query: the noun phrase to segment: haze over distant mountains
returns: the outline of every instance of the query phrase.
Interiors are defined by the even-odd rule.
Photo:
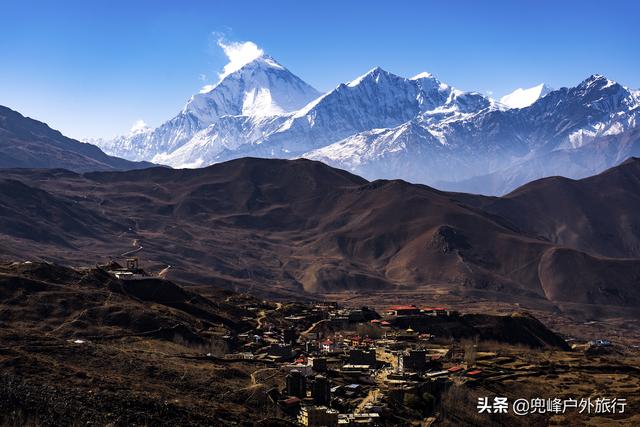
[[[640,103],[640,92],[629,89],[600,75],[592,75],[574,87],[552,90],[544,84],[528,89],[520,89],[496,101],[479,93],[459,91],[426,72],[407,79],[377,68],[322,95],[269,56],[263,55],[222,79],[218,84],[192,97],[178,115],[155,129],[145,129],[111,140],[93,141],[107,153],[132,160],[147,160],[176,167],[198,167],[245,156],[273,158],[311,158],[356,173],[370,179],[397,178],[447,189],[495,194],[503,194],[530,180],[552,175],[580,178],[597,173],[634,155],[640,155],[639,142],[635,131]]]

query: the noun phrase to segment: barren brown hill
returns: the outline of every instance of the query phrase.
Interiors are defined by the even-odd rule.
[[[264,399],[264,390],[251,382],[250,374],[257,365],[227,362],[218,358],[228,349],[224,334],[234,334],[254,327],[254,323],[239,320],[256,315],[237,307],[231,293],[210,289],[214,298],[208,299],[165,280],[155,278],[131,281],[119,281],[102,269],[72,269],[41,263],[9,263],[0,266],[0,425],[70,425],[79,424],[102,425],[251,425],[264,416],[256,410],[256,399]]]
[[[595,176],[580,180],[573,180],[561,177],[546,178],[529,183],[501,198],[475,197],[464,198],[466,202],[477,205],[484,210],[504,218],[524,232],[541,237],[548,241],[606,257],[640,257],[640,184],[640,159],[631,158],[620,165]]]
[[[318,322],[311,319],[291,320],[291,314],[310,311],[315,305],[298,302],[273,303],[208,286],[208,298],[170,281],[154,278],[119,281],[103,267],[74,269],[46,263],[16,262],[0,265],[0,426],[42,425],[179,426],[196,425],[219,426],[293,426],[276,412],[268,396],[285,383],[286,370],[267,358],[243,359],[236,353],[247,349],[247,341],[238,333],[248,331],[259,336],[266,330],[255,329],[267,317],[271,330],[285,330],[295,325],[303,330]],[[455,337],[459,350],[471,342],[490,348],[516,348],[519,353],[528,355],[570,349],[565,341],[527,313],[514,313],[507,316],[473,314],[434,317],[430,316],[398,317],[392,323],[405,329],[408,325],[435,333],[445,349]],[[336,370],[330,373],[339,385],[344,381]],[[384,425],[400,425],[394,418]]]
[[[58,170],[6,170],[1,173],[0,190],[1,254],[10,259],[43,259],[77,265],[105,261],[111,257],[135,252],[149,269],[156,272],[170,265],[169,277],[179,280],[207,283],[274,294],[317,297],[325,292],[422,290],[435,285],[470,293],[480,291],[492,298],[545,304],[552,309],[575,302],[588,306],[626,307],[632,311],[640,308],[640,290],[637,277],[627,273],[638,271],[636,259],[616,260],[611,257],[635,258],[635,245],[610,229],[614,217],[635,221],[636,205],[624,199],[637,197],[638,159],[597,177],[572,183],[567,189],[563,179],[542,180],[549,190],[532,194],[561,194],[556,198],[537,200],[526,187],[503,199],[448,193],[400,181],[367,181],[349,173],[307,160],[284,161],[246,158],[195,170],[174,170],[159,168],[125,172],[100,172],[81,175]],[[596,190],[617,197],[605,199],[609,207],[591,212],[588,228],[578,228],[576,212],[584,212]],[[580,237],[557,239],[545,234],[544,230],[571,230]],[[600,244],[598,238],[610,232],[610,246]],[[590,252],[600,267],[596,267],[583,252]],[[583,284],[582,266],[590,281]]]

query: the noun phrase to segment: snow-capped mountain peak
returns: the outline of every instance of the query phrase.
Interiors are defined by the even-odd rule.
[[[430,79],[434,78],[432,74],[427,72],[421,72],[410,78],[410,80],[429,79]]]
[[[297,110],[319,96],[319,92],[296,76],[268,55],[262,55],[225,77],[208,91],[192,96],[185,106],[182,112],[191,114],[198,118],[202,123],[208,125],[213,123],[219,118],[225,115],[242,115],[265,116],[276,115]]]
[[[618,84],[614,81],[609,79],[603,75],[599,74],[593,74],[583,81],[582,80],[581,84],[577,87],[586,90],[599,90],[604,89]]]
[[[422,72],[410,78],[409,81],[416,82],[423,91],[427,91],[436,90],[442,92],[447,92],[455,90],[455,89],[445,83],[439,81],[433,74],[426,72]]]
[[[473,177],[488,177],[488,187],[480,190],[492,193],[507,191],[527,180],[561,172],[573,177],[587,172],[591,174],[640,149],[636,138],[640,114],[640,94],[599,75],[592,75],[576,86],[552,90],[544,83],[528,89],[519,89],[497,102],[477,92],[460,91],[424,71],[408,79],[376,67],[350,82],[341,84],[322,96],[271,57],[262,55],[223,76],[219,82],[192,98],[178,115],[153,131],[139,123],[130,135],[100,145],[109,153],[132,159],[146,159],[176,167],[199,167],[244,156],[292,158],[308,156],[371,178],[400,178],[433,185],[443,181],[465,183]],[[569,161],[574,151],[580,162]],[[495,174],[505,178],[505,182],[491,178]]]
[[[519,88],[512,92],[500,98],[499,103],[509,108],[524,108],[529,106],[552,91],[554,90],[543,83],[527,89]]]
[[[378,82],[382,76],[388,76],[393,74],[386,71],[380,67],[376,66],[362,75],[358,77],[346,84],[346,86],[350,87],[354,87],[359,85],[363,82],[367,80]]]
[[[151,131],[147,129],[110,140],[102,141],[100,146],[112,155],[139,160],[145,159],[149,160],[163,158],[170,153],[175,151],[191,140],[197,133],[215,124],[224,117],[251,117],[256,118],[277,116],[296,111],[321,95],[318,91],[306,83],[268,55],[262,54],[231,73],[225,75],[217,84],[208,86],[190,98],[182,110],[174,117]]]

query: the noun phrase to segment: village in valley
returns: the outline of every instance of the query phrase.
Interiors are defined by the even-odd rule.
[[[444,308],[418,308],[414,306],[393,306],[382,316],[374,310],[364,307],[356,309],[342,308],[335,304],[316,304],[283,318],[296,325],[312,324],[303,331],[294,326],[282,329],[263,319],[258,330],[238,336],[241,353],[226,354],[226,358],[241,357],[274,364],[287,373],[282,387],[275,387],[268,392],[271,401],[283,415],[293,417],[303,426],[380,425],[389,407],[385,394],[401,403],[409,402],[417,409],[428,412],[436,402],[432,399],[443,391],[454,376],[461,381],[472,381],[481,374],[481,370],[460,365],[444,366],[451,364],[450,350],[445,346],[428,345],[432,336],[427,333],[419,333],[410,327],[400,328],[392,326],[394,319],[410,316],[458,316],[458,313]]]
[[[76,269],[47,263],[19,262],[0,264],[11,305],[5,305],[0,363],[5,368],[0,396],[16,425],[30,424],[48,425],[56,420],[82,420],[100,425],[139,425],[141,419],[152,425],[333,426],[585,425],[624,420],[635,424],[640,401],[634,391],[640,388],[640,375],[637,338],[629,335],[628,325],[617,329],[597,322],[553,324],[553,330],[529,312],[474,307],[395,302],[392,298],[354,298],[344,301],[268,298],[207,286],[181,286],[162,277],[146,273],[134,257],[123,262]],[[529,413],[515,413],[515,400],[530,402]],[[51,312],[44,323],[35,313]],[[33,419],[33,407],[39,411]]]
[[[380,308],[343,306],[337,303],[263,302],[259,304],[251,303],[244,307],[255,314],[256,329],[232,336],[225,334],[225,349],[215,358],[255,363],[252,382],[266,386],[268,399],[261,408],[266,416],[285,419],[302,426],[351,426],[430,425],[440,419],[478,419],[476,402],[486,396],[519,390],[522,378],[539,377],[542,384],[548,376],[561,377],[581,372],[579,366],[587,358],[611,353],[612,343],[604,339],[581,341],[565,336],[571,344],[526,313],[499,316],[464,313],[445,307],[424,307],[413,305],[396,305]],[[532,419],[564,415],[550,412],[531,413]],[[505,410],[504,418],[514,416]]]

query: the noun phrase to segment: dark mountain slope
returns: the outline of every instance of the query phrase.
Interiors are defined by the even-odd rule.
[[[463,197],[467,203],[475,204],[482,209],[504,218],[526,233],[541,237],[554,243],[605,257],[619,257],[623,258],[640,257],[640,174],[640,159],[631,158],[620,165],[595,176],[577,181],[560,177],[545,178],[530,183],[501,198]]]
[[[123,170],[145,168],[153,165],[147,162],[133,162],[115,157],[109,156],[96,146],[80,142],[66,137],[59,132],[52,129],[44,123],[23,116],[19,113],[0,105],[0,168],[62,168],[79,172],[102,170]]]
[[[327,293],[414,290],[438,285],[460,293],[481,291],[490,298],[559,303],[581,301],[585,304],[609,304],[638,307],[635,279],[610,281],[636,269],[637,260],[617,261],[611,257],[637,258],[634,234],[639,161],[635,159],[598,177],[580,181],[553,179],[537,182],[502,199],[445,192],[400,181],[368,181],[309,159],[291,161],[244,158],[196,170],[175,170],[159,168],[125,172],[99,172],[79,175],[54,171],[13,170],[1,172],[5,184],[0,187],[0,200],[5,200],[5,220],[35,225],[65,241],[42,240],[39,235],[26,235],[14,226],[2,228],[2,254],[7,258],[38,258],[80,265],[134,252],[154,272],[170,265],[170,278],[293,296]],[[573,260],[589,258],[584,252],[592,252],[607,268],[592,268],[591,263],[581,263],[592,279],[579,298],[565,289],[581,289]],[[33,200],[11,195],[26,189],[46,201],[47,211],[60,212],[68,221],[52,221],[42,212],[33,214]],[[612,227],[613,218],[627,222],[631,235],[625,234],[625,226]],[[562,254],[552,251],[564,245]]]
[[[256,370],[256,365],[220,362],[219,357],[229,348],[224,337],[248,330],[255,325],[251,320],[256,314],[237,306],[237,295],[210,288],[211,300],[168,281],[156,278],[121,282],[100,268],[71,269],[44,263],[0,263],[0,364],[0,425],[70,425],[78,423],[104,425],[248,425],[262,417],[248,412],[255,404],[246,393],[235,399],[232,394],[251,384],[250,373]],[[253,387],[250,392],[265,393]]]

